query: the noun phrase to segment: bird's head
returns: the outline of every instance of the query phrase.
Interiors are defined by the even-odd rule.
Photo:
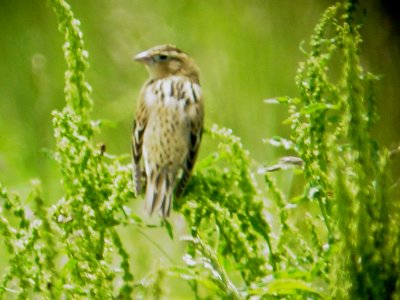
[[[135,55],[134,60],[144,64],[148,70],[152,79],[159,79],[174,75],[181,76],[186,76],[195,82],[199,82],[198,68],[192,59],[188,55],[188,54],[173,45],[159,45]]]

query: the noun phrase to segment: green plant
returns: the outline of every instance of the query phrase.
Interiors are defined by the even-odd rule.
[[[359,61],[360,25],[356,24],[356,9],[354,1],[339,3],[326,10],[311,37],[310,50],[305,52],[306,60],[301,64],[295,79],[301,94],[296,98],[284,97],[270,100],[289,106],[291,133],[289,140],[278,136],[270,140],[273,145],[283,146],[299,157],[296,161],[305,183],[301,194],[293,197],[282,192],[270,168],[260,167],[231,130],[214,125],[204,136],[218,142],[217,150],[199,162],[183,198],[176,201],[174,209],[184,216],[188,233],[180,239],[186,242],[183,264],[161,265],[142,279],[134,278],[129,253],[119,231],[121,227],[143,230],[155,226],[147,223],[127,208],[134,197],[130,165],[124,162],[125,157],[115,157],[107,153],[104,145],[97,145],[94,138],[100,129],[101,122],[91,120],[92,107],[91,90],[85,78],[88,61],[79,24],[65,0],[51,0],[50,5],[57,15],[60,30],[65,36],[64,52],[67,68],[65,75],[65,108],[53,113],[55,143],[54,158],[60,167],[64,191],[62,199],[49,209],[45,206],[39,182],[33,182],[32,192],[25,202],[0,184],[0,233],[9,257],[8,268],[3,271],[0,283],[0,299],[13,295],[19,299],[128,299],[144,297],[149,291],[155,299],[163,299],[165,279],[173,277],[188,283],[196,299],[224,298],[229,299],[261,298],[266,299],[321,299],[325,298],[362,299],[397,299],[400,295],[399,228],[400,206],[391,189],[389,152],[372,139],[370,131],[377,119],[374,90],[375,76],[363,70]],[[163,220],[160,224],[175,242],[175,230],[169,222]]]
[[[124,205],[133,195],[130,187],[129,168],[120,164],[117,158],[107,163],[103,148],[94,144],[93,137],[98,128],[99,123],[89,119],[93,104],[90,95],[90,87],[84,78],[88,64],[78,20],[74,16],[68,4],[63,1],[50,1],[58,18],[60,31],[65,35],[64,51],[67,68],[65,75],[65,95],[66,105],[62,111],[53,113],[54,134],[56,142],[54,157],[61,167],[65,195],[48,213],[43,207],[39,191],[35,190],[33,197],[39,203],[32,218],[28,218],[18,197],[12,197],[2,188],[3,207],[19,218],[19,228],[13,228],[3,216],[2,229],[10,256],[10,269],[4,274],[0,292],[11,291],[5,287],[14,280],[19,280],[18,289],[14,290],[19,299],[26,299],[37,293],[50,299],[57,299],[62,297],[83,298],[111,298],[115,294],[113,282],[119,279],[123,282],[116,288],[116,293],[126,300],[130,297],[133,277],[129,268],[128,257],[115,226],[120,223],[127,222],[128,214]],[[112,262],[119,255],[120,270],[116,272]],[[63,265],[55,264],[61,260]]]
[[[303,161],[306,184],[301,201],[317,202],[321,219],[325,225],[325,233],[321,234],[316,229],[312,230],[313,241],[317,241],[315,249],[319,249],[316,263],[325,267],[317,271],[322,273],[331,287],[330,291],[333,298],[359,299],[386,299],[399,297],[399,262],[398,255],[400,242],[398,226],[393,225],[399,221],[399,206],[391,189],[389,151],[378,146],[369,133],[377,119],[374,89],[374,83],[378,77],[364,71],[360,64],[359,53],[361,38],[359,31],[361,26],[355,23],[356,1],[345,1],[344,4],[337,4],[326,11],[312,36],[307,60],[300,64],[296,81],[301,93],[299,98],[282,98],[278,100],[289,105],[292,140],[288,143]],[[339,61],[341,68],[334,68]]]

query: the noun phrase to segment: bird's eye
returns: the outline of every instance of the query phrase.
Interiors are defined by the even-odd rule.
[[[169,58],[168,57],[167,55],[159,54],[161,55],[156,55],[154,58],[156,59],[154,60],[158,62],[165,61]]]

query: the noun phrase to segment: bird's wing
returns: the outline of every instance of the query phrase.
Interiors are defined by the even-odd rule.
[[[142,90],[139,100],[137,108],[136,115],[133,126],[132,143],[133,172],[133,177],[135,184],[135,188],[137,196],[141,192],[141,174],[140,161],[142,154],[143,135],[148,121],[148,110],[145,103],[144,94]]]
[[[190,97],[192,101],[189,101],[190,103],[187,108],[189,112],[189,117],[190,121],[189,124],[190,128],[189,137],[189,149],[187,157],[184,164],[183,173],[175,191],[176,197],[180,197],[182,194],[191,175],[198,154],[199,148],[201,142],[203,130],[204,110],[202,98],[200,89],[199,85],[193,83],[190,88],[192,88]]]

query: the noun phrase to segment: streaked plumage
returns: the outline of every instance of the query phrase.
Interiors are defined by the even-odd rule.
[[[150,77],[141,90],[134,123],[132,148],[133,152],[134,176],[136,187],[136,194],[140,193],[141,187],[141,173],[140,162],[142,155],[147,179],[145,202],[146,208],[150,215],[155,211],[160,210],[163,218],[168,217],[172,206],[173,194],[179,197],[183,191],[191,174],[197,155],[201,139],[204,117],[202,96],[199,81],[198,69],[194,62],[186,53],[171,45],[161,45],[140,53],[135,57],[136,61],[144,63],[149,72]],[[179,182],[176,178],[181,174]]]

